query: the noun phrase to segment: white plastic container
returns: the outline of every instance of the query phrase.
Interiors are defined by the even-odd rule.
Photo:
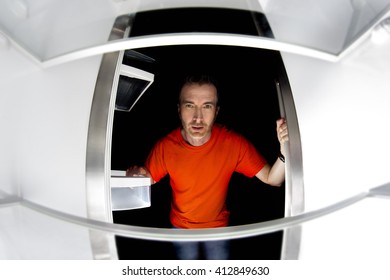
[[[129,210],[143,208],[151,206],[151,192],[150,188],[151,184],[151,178],[138,176],[136,177],[127,177],[125,171],[112,170],[111,173],[110,186],[111,184],[111,203],[113,211],[125,210]]]

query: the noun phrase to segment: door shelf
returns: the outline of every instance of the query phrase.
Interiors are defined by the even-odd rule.
[[[143,208],[151,206],[151,178],[147,177],[127,177],[124,171],[113,170],[111,173],[110,185],[111,187],[111,205],[113,211],[128,210]]]

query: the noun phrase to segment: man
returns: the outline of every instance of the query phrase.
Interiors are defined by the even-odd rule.
[[[274,186],[279,186],[283,183],[285,175],[284,156],[284,144],[288,139],[287,125],[285,119],[279,119],[276,123],[276,129],[281,148],[281,154],[272,166],[268,164],[264,158],[255,148],[252,144],[241,135],[215,122],[219,110],[218,99],[218,93],[215,82],[208,76],[192,76],[187,78],[181,89],[178,107],[178,111],[181,122],[181,126],[170,133],[157,142],[150,153],[146,161],[145,167],[132,167],[127,170],[127,176],[142,175],[151,177],[154,184],[169,174],[172,191],[172,197],[170,219],[173,227],[187,229],[224,227],[228,225],[229,212],[225,202],[230,178],[235,171],[250,177],[256,177],[265,183]],[[178,259],[197,259],[201,248],[206,259],[228,259],[229,255],[228,241],[209,241],[207,242],[174,242]]]

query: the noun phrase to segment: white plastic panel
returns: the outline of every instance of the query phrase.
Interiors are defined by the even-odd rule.
[[[99,56],[77,61],[48,69],[43,69],[11,47],[5,50],[0,50],[0,58],[1,62],[0,71],[0,123],[2,128],[0,167],[0,189],[8,194],[19,195],[27,199],[54,209],[86,217],[85,176],[86,144],[89,115],[100,60]]]
[[[11,1],[0,1],[0,34],[4,33],[31,55],[39,61],[46,60],[53,57],[80,49],[103,44],[107,42],[110,33],[115,19],[119,16],[144,10],[166,8],[198,6],[225,7],[252,9],[260,9],[257,0],[244,1],[228,0],[198,0],[188,1],[166,0],[133,1],[101,0],[45,0],[41,1],[29,0],[13,0]]]
[[[9,37],[11,41],[19,45],[28,53],[38,61],[44,61],[77,50],[104,44],[107,40],[115,19],[119,16],[127,14],[133,14],[139,11],[180,7],[219,7],[252,10],[265,13],[269,21],[278,41],[290,43],[313,48],[332,53],[338,53],[353,40],[363,30],[374,21],[377,16],[390,7],[388,0],[362,1],[340,0],[326,0],[318,1],[314,0],[274,1],[263,0],[239,1],[231,1],[215,0],[211,1],[199,0],[188,1],[166,0],[131,1],[96,0],[71,0],[66,2],[58,0],[35,1],[29,0],[0,1],[0,31]]]
[[[103,43],[107,40],[110,31],[112,27],[113,22],[117,15],[114,10],[114,1],[102,0],[72,0],[68,1],[52,0],[35,1],[33,0],[17,0],[13,1],[0,1],[0,30],[11,37],[14,41],[39,60],[43,60],[59,53],[64,53],[80,48]]]
[[[52,259],[61,260],[85,260],[93,258],[89,240],[89,228],[82,227],[43,215],[24,207],[18,206],[13,206],[9,207],[0,207],[0,227],[1,231],[0,238],[0,260],[48,260]]]
[[[289,77],[297,112],[302,144],[303,162],[305,189],[305,212],[320,208],[375,187],[390,182],[389,162],[390,152],[390,131],[386,128],[386,124],[390,119],[390,84],[388,80],[390,73],[390,38],[380,46],[368,41],[358,50],[346,57],[340,63],[331,63],[284,53],[282,54]]]
[[[315,262],[345,263],[345,265],[350,265],[358,261],[375,262],[389,259],[390,245],[389,239],[390,233],[390,224],[388,216],[390,212],[390,199],[370,198],[361,201],[348,207],[318,219],[308,222],[303,225],[302,236],[302,242],[300,260],[311,260],[315,259]],[[355,270],[360,267],[354,267]]]
[[[275,37],[278,41],[287,42],[316,49],[335,54],[339,53],[361,34],[367,27],[375,22],[375,19],[390,8],[390,2],[387,0],[325,0],[320,1],[316,0],[291,0],[287,1],[281,0],[260,0]]]

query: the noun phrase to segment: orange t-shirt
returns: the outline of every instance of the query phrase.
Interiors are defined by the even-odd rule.
[[[239,134],[215,123],[210,140],[202,146],[192,146],[184,140],[178,128],[156,143],[148,157],[146,165],[156,183],[168,174],[173,192],[171,207],[170,219],[173,226],[180,228],[201,228],[222,227],[228,224],[229,213],[225,203],[229,181],[234,171],[250,177],[254,176],[268,163],[258,152],[252,144]]]

